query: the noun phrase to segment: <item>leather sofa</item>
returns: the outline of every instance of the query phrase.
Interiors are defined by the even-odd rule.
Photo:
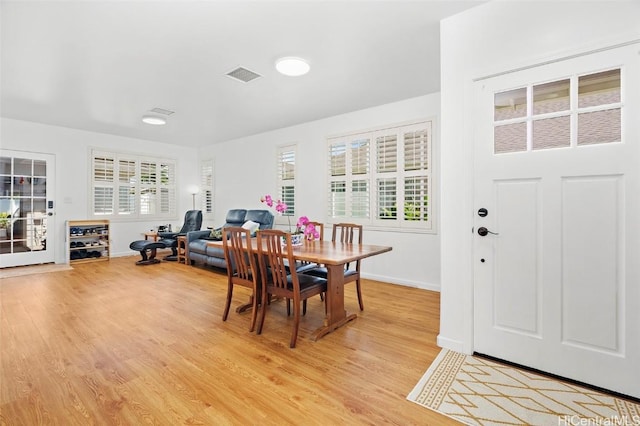
[[[187,233],[188,256],[191,264],[199,263],[220,268],[226,269],[227,265],[225,259],[223,248],[211,247],[206,244],[215,238],[210,236],[212,230],[202,230]],[[225,227],[232,226],[240,227],[248,221],[259,223],[259,229],[272,229],[274,222],[274,215],[268,210],[255,210],[233,209],[228,211],[224,225],[215,230],[220,230]]]

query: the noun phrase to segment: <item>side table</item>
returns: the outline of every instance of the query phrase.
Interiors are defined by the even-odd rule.
[[[145,240],[152,239],[154,242],[158,240],[159,237],[157,233],[158,232],[152,231],[148,232],[145,232],[144,234]]]
[[[187,236],[185,235],[179,235],[177,238],[177,262],[180,263],[188,264],[188,259]]]

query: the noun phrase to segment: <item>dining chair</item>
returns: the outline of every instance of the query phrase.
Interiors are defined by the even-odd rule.
[[[295,348],[298,333],[300,317],[300,305],[302,301],[303,307],[302,315],[306,313],[307,298],[326,292],[328,282],[324,278],[300,274],[294,271],[290,272],[286,265],[295,263],[291,241],[291,234],[272,229],[260,231],[257,235],[258,256],[261,274],[261,314],[257,329],[257,334],[261,334],[266,316],[267,304],[267,298],[273,296],[287,299],[287,315],[290,315],[289,300],[293,300],[293,312],[294,320],[290,343],[290,348]],[[286,243],[282,243],[283,237]]]
[[[353,243],[362,244],[363,238],[363,229],[362,225],[350,223],[338,223],[333,225],[332,234],[332,242]],[[360,260],[357,260],[353,266],[348,263],[345,265],[344,278],[344,284],[355,282],[360,311],[364,310],[361,292]],[[319,266],[319,267],[305,269],[304,274],[320,277],[326,279],[328,275],[328,271],[326,267]]]
[[[234,285],[238,285],[252,289],[250,297],[251,310],[252,310],[249,330],[253,332],[255,329],[258,309],[257,305],[259,298],[260,291],[259,272],[256,257],[251,245],[251,235],[250,230],[240,227],[227,227],[222,230],[223,243],[225,260],[227,264],[228,287],[225,307],[223,315],[223,321],[227,320],[232,298]]]

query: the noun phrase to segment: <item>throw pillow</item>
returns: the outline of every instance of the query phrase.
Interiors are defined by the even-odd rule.
[[[242,228],[249,230],[252,236],[256,234],[255,233],[259,228],[260,224],[256,222],[249,220],[250,221],[246,221],[242,226]]]
[[[221,240],[222,238],[222,230],[220,229],[212,229],[210,234],[209,237],[217,240]]]

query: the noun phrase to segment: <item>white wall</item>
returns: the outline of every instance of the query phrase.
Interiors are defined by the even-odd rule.
[[[259,200],[262,195],[276,193],[276,149],[278,145],[297,144],[296,164],[297,178],[296,210],[314,220],[326,222],[326,140],[328,136],[423,118],[435,117],[434,159],[437,159],[438,145],[439,107],[440,99],[439,94],[433,94],[337,116],[209,146],[201,150],[201,159],[213,158],[215,172],[215,216],[205,222],[209,226],[219,226],[223,223],[227,210],[234,208],[266,208]],[[394,246],[392,252],[363,261],[363,276],[384,281],[429,289],[439,289],[440,275],[439,234],[418,234],[367,230],[364,237],[366,243]],[[433,200],[435,216],[439,216],[437,193]],[[433,188],[437,192],[437,177],[438,164],[434,164],[436,180]]]
[[[175,226],[182,223],[184,212],[192,208],[192,197],[186,190],[187,186],[199,183],[199,173],[196,149],[187,148],[144,140],[90,132],[24,121],[2,118],[0,122],[1,145],[3,149],[54,154],[56,159],[55,194],[47,199],[55,201],[55,263],[65,263],[65,220],[80,220],[89,218],[89,205],[88,200],[90,184],[89,163],[90,148],[96,148],[141,154],[148,154],[177,159],[177,182],[179,190],[178,207],[178,215],[170,221]],[[134,221],[112,220],[111,225],[111,255],[115,256],[136,254],[128,248],[131,241],[142,239],[142,232],[165,222],[151,221]]]
[[[493,1],[442,21],[441,26],[441,115],[441,191],[442,274],[441,285],[441,323],[438,345],[467,353],[473,351],[473,289],[472,256],[473,197],[472,191],[473,117],[473,79],[590,51],[623,42],[640,39],[640,1],[573,2],[521,1],[515,2]]]

